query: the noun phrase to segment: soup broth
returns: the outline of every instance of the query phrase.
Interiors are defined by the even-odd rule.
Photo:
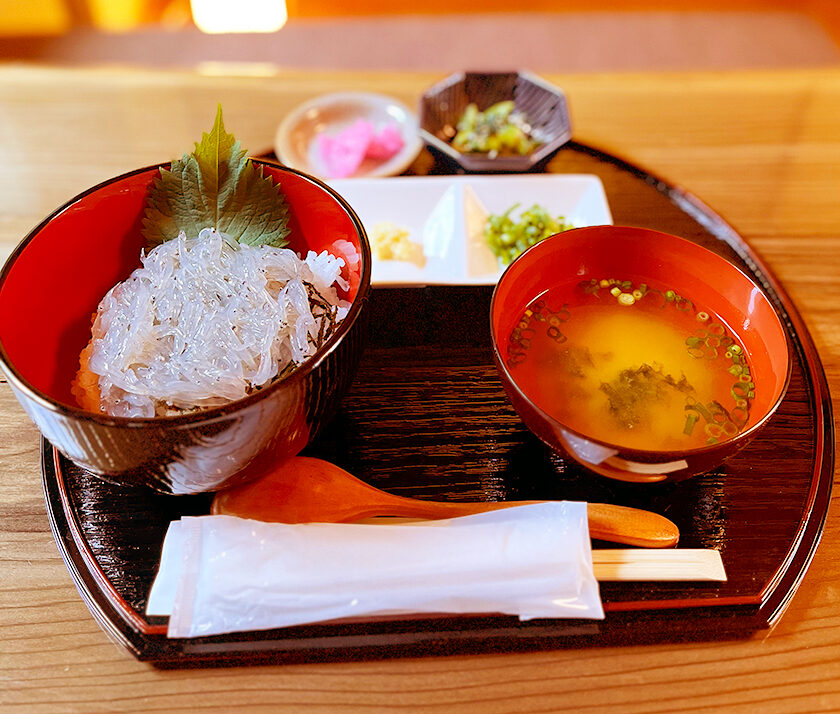
[[[695,306],[690,299],[669,288],[654,287],[636,279],[603,278],[550,289],[528,305],[508,339],[506,361],[518,385],[538,407],[581,434],[627,448],[646,450],[678,450],[700,447],[735,437],[747,424],[755,387],[744,350],[718,316]]]

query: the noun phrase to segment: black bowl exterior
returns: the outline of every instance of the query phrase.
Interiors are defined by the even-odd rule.
[[[259,475],[280,461],[298,453],[334,415],[357,370],[367,332],[367,305],[370,288],[371,254],[368,239],[360,220],[344,200],[323,183],[294,169],[282,169],[318,184],[349,216],[359,237],[362,269],[358,289],[348,313],[322,348],[291,374],[268,385],[245,398],[220,407],[178,415],[152,418],[119,418],[90,412],[53,400],[30,385],[8,360],[5,350],[0,349],[0,365],[19,403],[47,440],[74,463],[112,483],[129,487],[146,486],[166,494],[191,494],[214,491]],[[15,256],[38,231],[40,226],[31,232],[9,259],[3,273],[10,268]],[[123,177],[117,177],[101,185],[116,182]],[[61,214],[66,205],[50,216]]]
[[[191,494],[217,490],[245,479],[258,477],[279,461],[297,454],[334,415],[355,374],[363,349],[366,315],[363,308],[357,321],[317,365],[267,388],[263,398],[234,402],[225,408],[183,417],[135,420],[99,418],[80,418],[78,412],[59,408],[38,398],[11,376],[9,381],[14,393],[28,415],[52,444],[73,462],[112,483],[125,486],[147,486],[166,494]]]
[[[428,145],[456,162],[467,170],[511,172],[527,171],[550,156],[571,139],[572,131],[570,116],[565,95],[560,89],[527,72],[507,72],[489,73],[467,72],[453,75],[434,86],[424,93],[420,101],[420,120],[421,134]],[[535,134],[542,139],[542,143],[530,154],[523,156],[500,155],[492,157],[482,153],[463,153],[454,148],[450,142],[459,119],[469,103],[474,103],[482,110],[497,102],[513,98],[518,110],[524,113]]]

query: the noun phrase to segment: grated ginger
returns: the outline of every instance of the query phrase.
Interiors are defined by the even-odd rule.
[[[382,260],[397,260],[411,262],[421,267],[425,264],[425,258],[420,244],[411,241],[409,231],[390,222],[380,222],[373,227],[371,235],[371,244],[375,258]]]

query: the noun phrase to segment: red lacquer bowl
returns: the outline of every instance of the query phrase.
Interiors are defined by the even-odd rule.
[[[290,247],[300,253],[328,249],[339,255],[335,242],[342,238],[354,246],[361,260],[343,269],[351,288],[344,298],[353,301],[348,315],[318,352],[290,375],[241,400],[205,411],[158,418],[117,418],[88,412],[77,407],[69,387],[79,364],[79,353],[90,338],[90,317],[107,291],[137,268],[142,246],[141,223],[147,191],[160,166],[145,168],[104,182],[71,200],[34,229],[15,250],[0,273],[0,364],[19,402],[47,439],[72,461],[114,483],[131,486],[146,485],[167,493],[193,493],[216,490],[251,475],[258,476],[266,466],[299,452],[332,415],[355,374],[366,330],[363,323],[371,276],[370,246],[361,223],[347,203],[327,186],[303,173],[255,160],[280,186],[290,206]]]
[[[652,482],[681,479],[710,470],[745,446],[769,419],[783,399],[790,377],[791,366],[788,340],[780,318],[766,295],[750,278],[724,258],[688,240],[648,229],[613,226],[596,226],[568,231],[551,237],[528,249],[508,267],[495,288],[491,308],[491,327],[495,362],[509,398],[528,428],[553,449],[572,458],[596,473],[623,481]],[[578,282],[634,274],[654,285],[679,286],[682,293],[718,315],[744,346],[756,388],[749,410],[749,419],[736,436],[711,444],[682,450],[658,451],[629,448],[599,439],[597,434],[582,433],[563,423],[536,404],[520,386],[522,371],[513,366],[509,345],[510,338],[526,307],[549,288],[573,281]]]

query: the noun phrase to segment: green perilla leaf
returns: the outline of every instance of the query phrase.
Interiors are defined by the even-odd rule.
[[[263,176],[262,167],[255,167],[234,136],[225,131],[220,105],[210,134],[204,132],[193,153],[172,162],[170,169],[161,169],[149,192],[143,224],[143,235],[150,249],[184,231],[188,237],[196,237],[201,229],[211,227],[230,236],[238,242],[254,246],[267,245],[283,248],[287,243],[289,213],[286,201],[270,176]]]

